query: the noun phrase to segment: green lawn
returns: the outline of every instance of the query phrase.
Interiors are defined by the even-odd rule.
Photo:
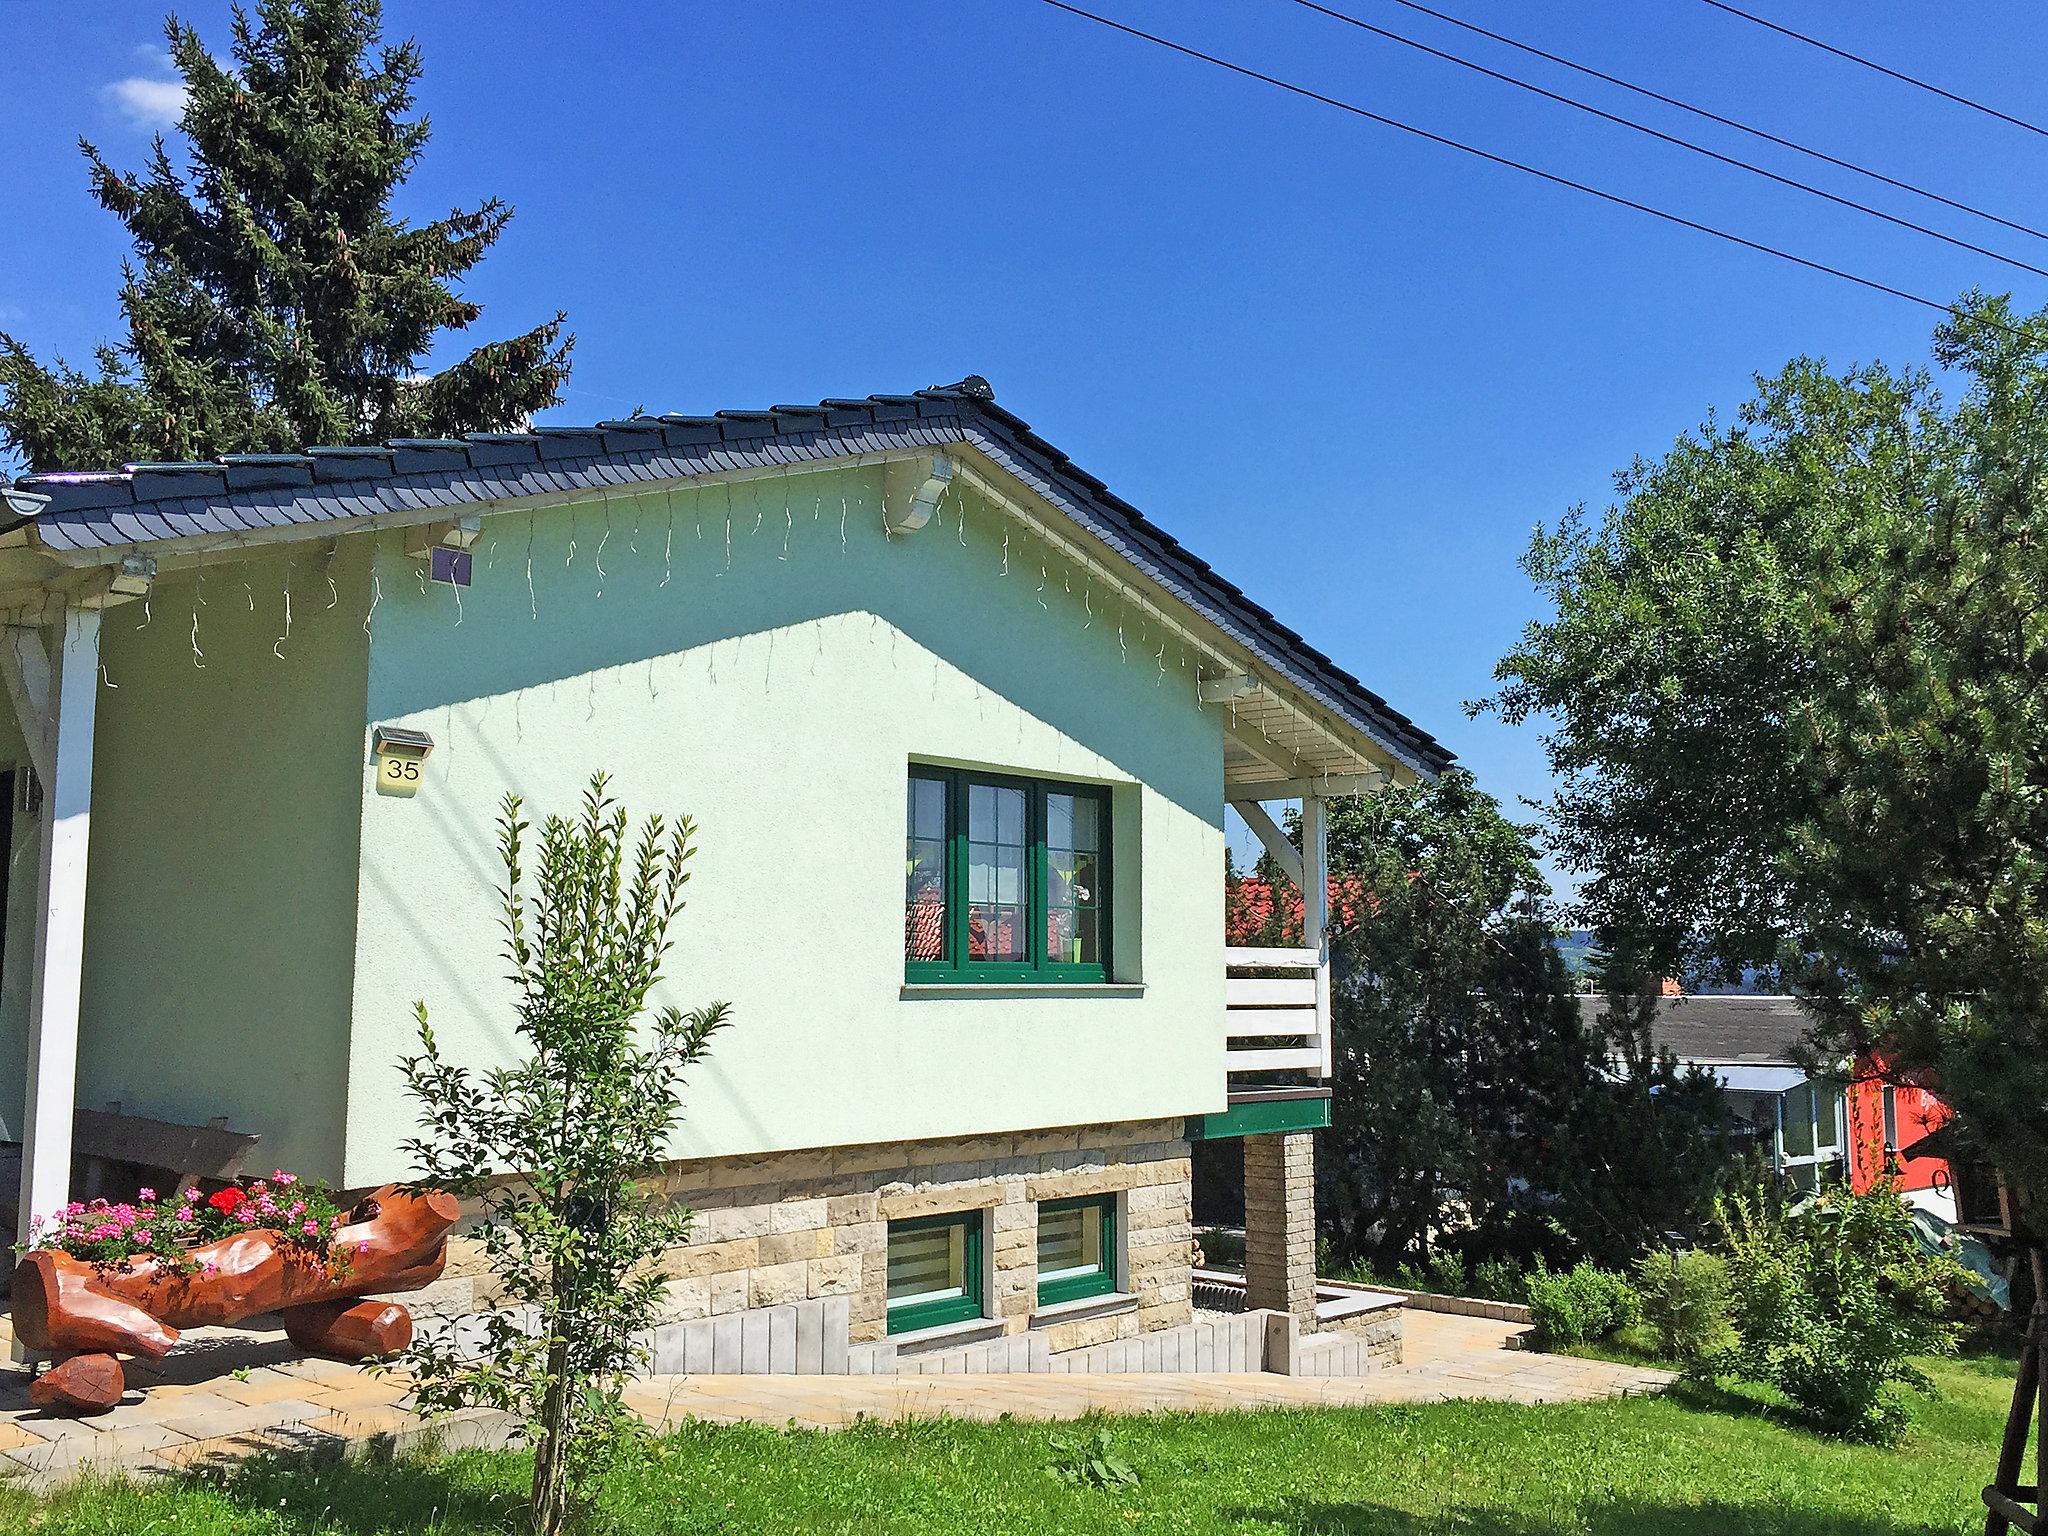
[[[1076,1435],[1076,1426],[945,1422],[829,1434],[707,1427],[667,1440],[652,1465],[616,1480],[607,1492],[608,1529],[636,1533],[900,1532],[904,1533],[1263,1532],[1544,1536],[1646,1532],[1656,1536],[1874,1536],[1981,1529],[1978,1493],[1994,1454],[2011,1383],[2011,1363],[1987,1358],[1934,1364],[1942,1396],[1917,1404],[1909,1440],[1890,1451],[1831,1442],[1778,1422],[1753,1398],[1678,1398],[1539,1408],[1481,1404],[1107,1420],[1115,1446],[1143,1478],[1135,1489],[1070,1488],[1047,1475],[1051,1440]],[[35,1530],[42,1536],[390,1536],[504,1531],[514,1525],[525,1464],[514,1454],[466,1453],[372,1468],[249,1467],[220,1485],[76,1489],[45,1504],[0,1492],[0,1530]]]

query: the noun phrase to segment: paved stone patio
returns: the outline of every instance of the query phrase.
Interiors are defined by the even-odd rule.
[[[1406,1364],[1362,1378],[1292,1378],[1269,1374],[995,1375],[880,1377],[656,1376],[637,1383],[627,1392],[631,1405],[657,1427],[691,1419],[836,1429],[861,1418],[888,1420],[936,1417],[1062,1419],[1097,1411],[1119,1413],[1356,1405],[1479,1398],[1531,1403],[1575,1401],[1662,1390],[1673,1378],[1665,1372],[1523,1351],[1515,1347],[1525,1330],[1512,1324],[1410,1310],[1405,1312]],[[502,1444],[510,1425],[505,1416],[480,1410],[425,1423],[409,1409],[406,1378],[298,1356],[280,1333],[197,1329],[163,1362],[128,1364],[129,1396],[110,1413],[87,1421],[53,1417],[28,1405],[26,1372],[0,1370],[0,1474],[45,1489],[88,1471],[156,1477],[225,1466],[250,1455],[278,1450],[354,1454],[378,1445],[400,1450],[431,1443],[453,1446]]]

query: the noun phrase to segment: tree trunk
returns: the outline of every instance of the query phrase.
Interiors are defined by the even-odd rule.
[[[548,1351],[540,1436],[536,1449],[536,1461],[530,1497],[530,1518],[534,1536],[558,1536],[568,1516],[564,1455],[567,1447],[570,1395],[568,1334],[572,1328],[573,1294],[565,1294],[564,1285],[573,1285],[559,1268],[554,1272],[558,1305]]]

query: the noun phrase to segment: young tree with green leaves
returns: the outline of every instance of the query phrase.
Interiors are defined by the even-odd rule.
[[[100,347],[93,370],[37,362],[18,340],[0,333],[0,438],[35,469],[104,469],[129,461],[175,460],[514,427],[560,398],[572,342],[561,314],[513,339],[489,343],[435,372],[424,362],[446,333],[467,330],[482,314],[458,284],[503,234],[512,210],[494,198],[418,226],[392,212],[391,201],[424,152],[430,126],[412,111],[422,60],[413,42],[382,45],[380,0],[261,0],[254,16],[235,10],[231,62],[216,61],[193,28],[172,17],[165,26],[172,60],[188,91],[180,127],[191,152],[183,174],[160,136],[143,173],[119,172],[83,140],[93,195],[125,225],[135,248],[119,290],[126,340]]]
[[[420,1003],[421,1052],[400,1063],[409,1093],[421,1104],[422,1134],[407,1144],[423,1183],[472,1198],[483,1210],[482,1245],[508,1305],[483,1315],[480,1350],[454,1335],[421,1336],[408,1355],[420,1403],[430,1412],[480,1404],[517,1414],[537,1455],[529,1511],[536,1536],[553,1536],[594,1500],[594,1478],[641,1430],[621,1396],[622,1381],[647,1364],[643,1334],[655,1325],[666,1282],[650,1261],[688,1236],[689,1212],[650,1192],[644,1179],[667,1158],[680,1113],[682,1078],[729,1016],[724,1003],[685,1012],[669,1005],[647,1011],[682,903],[695,825],[649,817],[636,838],[599,774],[574,819],[551,815],[541,824],[529,891],[521,801],[509,795],[499,818],[504,948],[517,998],[517,1034],[532,1053],[515,1065],[478,1072],[445,1059]]]
[[[1935,360],[1959,388],[1949,401],[1926,372],[1869,366],[1841,374],[1804,359],[1766,380],[1730,424],[1715,420],[1620,478],[1621,498],[1595,527],[1579,512],[1535,540],[1525,564],[1553,609],[1501,663],[1495,708],[1509,721],[1543,718],[1560,789],[1550,811],[1558,848],[1584,874],[1594,915],[1630,929],[1656,963],[1705,970],[1775,964],[1816,1015],[1821,1049],[1870,1055],[1896,1076],[1930,1080],[1983,1137],[2003,1170],[2038,1212],[2048,1188],[2048,603],[2048,315],[2018,316],[2006,301],[1971,295],[1936,334]]]

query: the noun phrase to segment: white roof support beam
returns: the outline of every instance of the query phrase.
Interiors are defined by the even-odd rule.
[[[1265,686],[1259,679],[1248,673],[1235,673],[1202,680],[1198,686],[1198,695],[1202,703],[1213,705],[1229,703],[1257,695],[1265,691]]]
[[[1289,879],[1305,891],[1303,855],[1289,842],[1284,832],[1258,802],[1240,802],[1236,807],[1242,817]]]
[[[32,1220],[59,1212],[69,1200],[83,960],[83,943],[96,705],[98,641],[102,612],[98,607],[69,606],[53,621],[47,707],[49,771],[44,773],[41,812],[18,1232],[25,1241]]]
[[[51,780],[51,714],[52,670],[40,627],[15,624],[6,626],[4,637],[0,637],[0,670],[36,776],[45,785]]]
[[[1327,799],[1347,798],[1376,792],[1389,783],[1387,774],[1375,772],[1370,774],[1333,774],[1226,786],[1226,799],[1233,805],[1262,801],[1299,800],[1312,796]]]
[[[1261,732],[1249,729],[1236,722],[1225,721],[1224,730],[1229,739],[1248,753],[1288,777],[1299,777],[1303,766],[1295,754],[1278,744],[1267,740]]]

